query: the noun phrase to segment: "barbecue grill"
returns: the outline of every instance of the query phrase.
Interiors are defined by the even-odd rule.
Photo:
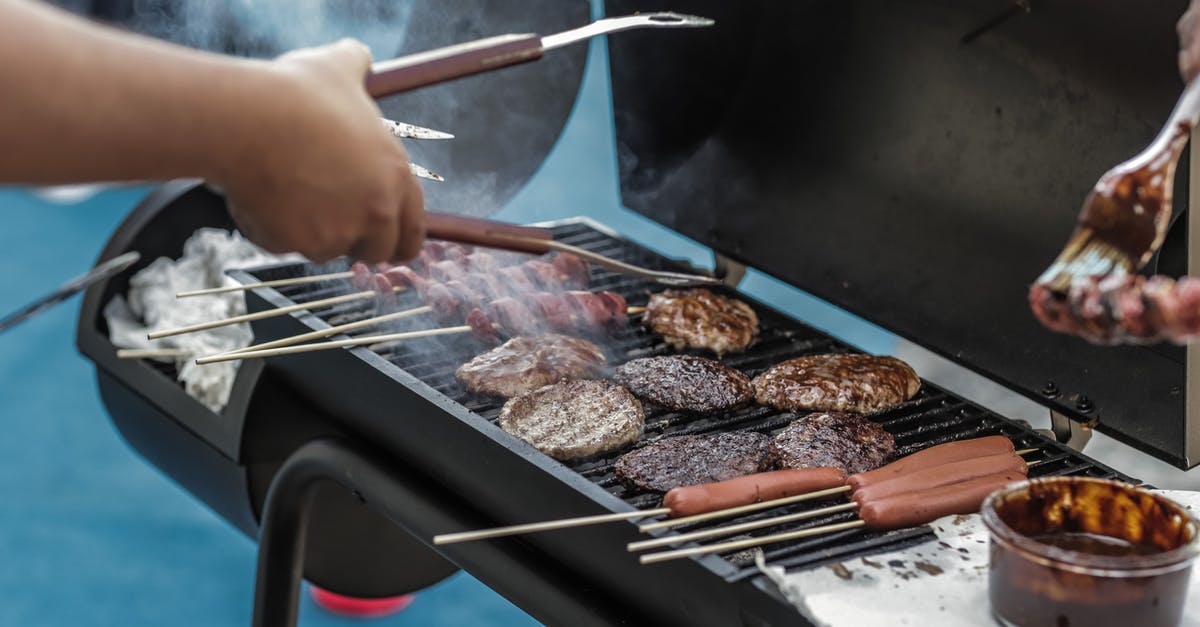
[[[1138,149],[1173,102],[1178,80],[1152,68],[1173,68],[1169,45],[1127,37],[1122,3],[1062,2],[1026,13],[1003,3],[682,3],[674,9],[717,18],[714,39],[700,37],[649,50],[650,39],[635,33],[609,43],[623,199],[630,207],[713,247],[728,277],[749,265],[784,278],[1040,401],[1068,426],[1081,421],[1185,467],[1195,462],[1184,400],[1184,354],[1179,349],[1097,349],[1041,331],[1023,306],[1024,287],[1056,252],[1095,173]],[[117,427],[135,449],[260,544],[257,623],[294,623],[298,576],[345,595],[384,596],[415,590],[463,568],[547,624],[771,625],[804,621],[745,557],[727,554],[643,567],[623,546],[643,537],[630,522],[434,548],[427,543],[434,533],[652,507],[658,496],[629,490],[613,479],[614,455],[573,463],[556,462],[495,426],[500,403],[471,396],[453,379],[454,368],[483,348],[468,337],[310,353],[242,364],[229,406],[217,415],[183,393],[170,367],[146,361],[117,361],[101,312],[105,303],[127,289],[129,275],[159,255],[178,256],[184,240],[200,226],[231,227],[222,197],[194,183],[176,181],[157,190],[118,228],[102,257],[138,249],[144,264],[87,291],[78,329],[79,349],[96,363],[101,393]],[[872,417],[895,435],[899,455],[955,439],[1003,433],[1021,448],[1039,448],[1030,476],[1073,474],[1134,480],[1026,427],[926,382],[913,400]],[[725,360],[752,375],[787,357],[857,349],[738,293],[733,279],[724,291],[752,304],[762,320],[762,338],[748,352]],[[803,569],[930,540],[927,528],[888,532],[848,531],[765,547],[768,563]],[[754,406],[720,420],[653,411],[641,445],[664,436],[731,430],[777,431],[796,416]],[[688,270],[584,218],[549,224],[558,240],[648,268]],[[368,317],[371,305],[347,303],[254,322],[256,340],[268,341]],[[312,301],[344,289],[331,283],[253,290],[246,298],[251,312]],[[612,362],[673,352],[657,338],[633,327],[616,333],[606,347]],[[1129,93],[1110,91],[1108,69],[1076,57],[1070,46],[1123,44],[1116,67],[1147,70],[1120,78]],[[659,286],[592,268],[592,288],[616,291],[637,306]],[[242,283],[316,273],[304,264],[291,263],[234,272]],[[1183,3],[1139,9],[1166,34]],[[1046,128],[1026,128],[1033,121],[1087,143],[1086,154],[1045,141]],[[819,507],[799,503],[726,523]],[[633,13],[634,3],[610,0],[609,14]],[[1050,75],[1069,82],[1049,91],[1036,78]],[[802,83],[777,80],[783,71],[817,78]],[[817,524],[850,518],[845,512],[810,521]],[[1160,267],[1181,254],[1169,246]],[[821,94],[804,94],[804,85],[821,85]]]

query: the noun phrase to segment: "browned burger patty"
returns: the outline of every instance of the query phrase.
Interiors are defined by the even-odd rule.
[[[857,414],[832,412],[810,415],[793,422],[776,435],[771,445],[773,461],[781,468],[807,468],[830,467],[840,468],[848,475],[873,469],[883,465],[895,451],[893,436],[877,424]]]
[[[705,289],[686,290],[667,290],[651,295],[643,319],[643,325],[660,336],[675,349],[694,348],[711,350],[718,355],[744,351],[758,337],[758,316],[746,303],[717,294]]]
[[[885,409],[909,399],[919,391],[921,382],[914,370],[906,363],[893,357],[850,354],[828,354],[795,358],[775,365],[753,380],[756,399],[760,404],[783,410],[846,411],[869,413]]]
[[[556,334],[549,335],[516,337],[493,349],[479,355],[457,369],[456,376],[470,392],[503,397],[513,397],[559,381],[598,377],[607,363],[601,348],[590,341]]]
[[[695,356],[673,355],[635,359],[614,370],[614,379],[641,399],[670,410],[709,414],[718,414],[751,402],[754,397],[749,378],[741,372],[714,360]]]
[[[524,440],[548,455],[561,460],[577,459],[619,450],[635,442],[643,433],[644,421],[641,403],[623,388],[607,381],[591,380],[578,380],[553,384],[511,399],[502,408],[498,421],[501,428]]]
[[[689,435],[666,438],[620,457],[615,464],[615,474],[622,483],[632,489],[666,492],[676,487],[722,481],[767,470],[771,467],[770,437],[754,432],[728,432],[708,435]]]

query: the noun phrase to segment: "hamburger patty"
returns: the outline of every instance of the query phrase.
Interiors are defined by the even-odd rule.
[[[907,363],[893,357],[852,354],[827,354],[795,358],[775,365],[753,380],[756,399],[760,404],[782,410],[843,411],[870,413],[885,409],[907,400],[917,393],[921,384],[919,377]]]
[[[660,336],[674,349],[695,348],[711,350],[718,355],[734,352],[743,352],[758,336],[758,319],[756,314],[746,303],[714,293],[705,289],[698,288],[689,290],[667,290],[651,295],[642,321],[643,325]]]
[[[510,399],[502,408],[498,419],[499,427],[519,437],[553,458],[566,461],[618,450],[635,442],[643,433],[644,421],[641,403],[624,388],[606,381],[592,380],[579,380],[553,384]]]
[[[792,469],[826,467],[840,468],[848,475],[873,469],[883,465],[895,451],[893,436],[877,424],[857,414],[834,412],[815,414],[794,421],[776,435],[771,445],[773,461],[781,468]]]
[[[620,457],[615,464],[615,474],[620,481],[631,489],[666,492],[676,487],[722,481],[770,469],[770,437],[754,432],[727,432],[708,435],[688,435],[666,438]]]
[[[556,334],[516,337],[495,348],[477,356],[457,369],[456,376],[471,393],[505,397],[513,397],[559,381],[593,378],[600,375],[606,364],[605,356],[600,347],[590,341]]]
[[[741,372],[714,360],[700,357],[683,355],[671,355],[636,359],[628,362],[614,370],[614,379],[641,399],[670,410],[707,414],[718,414],[751,402],[754,397],[749,378]]]

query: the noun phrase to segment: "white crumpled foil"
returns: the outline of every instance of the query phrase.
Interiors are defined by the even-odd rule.
[[[301,258],[297,256],[278,256],[269,254],[236,233],[214,228],[202,228],[186,241],[181,257],[177,261],[162,257],[131,277],[128,294],[113,298],[105,307],[104,312],[109,328],[110,339],[117,347],[137,349],[181,349],[189,354],[173,358],[181,382],[188,394],[215,412],[220,412],[228,402],[240,361],[231,361],[200,366],[194,363],[195,357],[238,349],[249,345],[254,340],[249,324],[243,323],[151,341],[146,338],[148,333],[231,317],[245,313],[244,295],[240,292],[176,299],[177,292],[233,285],[237,283],[224,272],[229,269],[251,267]]]
[[[808,620],[819,626],[911,625],[925,627],[993,626],[998,624],[992,616],[988,594],[988,534],[979,515],[945,517],[930,524],[938,540],[901,550],[788,573],[782,568],[764,564],[759,554],[759,567]],[[1200,625],[1200,573],[1192,572],[1182,625]],[[1165,495],[1193,511],[1200,507],[1200,492],[1182,491],[1160,491]]]

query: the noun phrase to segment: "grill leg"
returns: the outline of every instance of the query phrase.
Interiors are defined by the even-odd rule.
[[[256,585],[252,626],[257,627],[294,627],[297,623],[297,613],[311,503],[321,480],[331,480],[357,493],[361,482],[371,482],[383,473],[378,466],[346,442],[333,439],[321,439],[306,444],[295,451],[285,462],[272,481],[266,499],[259,541]]]
[[[345,439],[317,439],[300,447],[286,460],[271,483],[265,503],[260,534],[253,622],[254,627],[295,627],[311,504],[321,481],[332,481],[353,492],[367,505],[418,537],[430,537],[435,530],[475,528],[485,521],[457,500],[447,499],[443,488],[396,462]],[[515,539],[502,539],[443,554],[461,567],[476,572],[482,581],[545,624],[569,624],[575,627],[605,627],[613,625],[677,624],[673,621],[645,616],[628,602],[610,597],[601,586]]]

